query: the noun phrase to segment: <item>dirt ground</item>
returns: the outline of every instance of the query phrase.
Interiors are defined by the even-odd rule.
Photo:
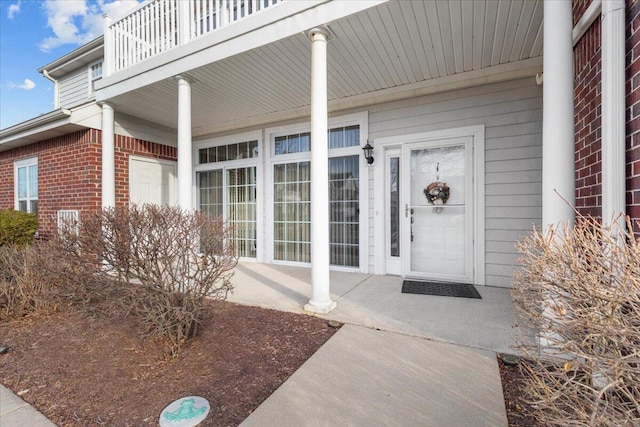
[[[43,319],[0,324],[0,346],[10,346],[9,352],[0,356],[0,381],[60,426],[157,426],[161,409],[182,396],[199,395],[209,400],[212,410],[202,426],[219,426],[238,425],[337,331],[320,318],[219,302],[211,304],[208,317],[199,329],[199,336],[184,346],[179,356],[172,360],[165,358],[159,341],[139,339],[134,323],[70,312]]]
[[[533,416],[531,407],[526,403],[523,397],[524,378],[518,365],[508,365],[503,362],[501,358],[502,355],[498,354],[498,361],[503,390],[503,392],[507,414],[509,427],[532,427],[540,425]]]
[[[198,395],[208,399],[212,410],[202,426],[237,426],[274,391],[324,343],[336,332],[324,319],[220,302],[210,304],[207,318],[200,328],[198,337],[185,345],[177,359],[167,359],[158,340],[139,338],[134,322],[71,311],[44,319],[31,319],[0,324],[0,346],[10,346],[9,352],[0,356],[0,381],[61,427],[72,426],[157,426],[161,410],[174,400],[187,395]],[[510,427],[535,427],[535,420],[527,415],[527,407],[521,398],[522,381],[518,368],[504,365],[498,357]]]

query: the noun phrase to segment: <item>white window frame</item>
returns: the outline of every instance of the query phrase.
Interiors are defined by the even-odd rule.
[[[99,80],[103,78],[104,72],[104,63],[103,59],[90,63],[87,67],[88,81],[88,93],[89,97],[95,96],[95,92],[93,86],[94,82]],[[101,68],[102,72],[98,78],[94,78],[92,74],[92,69],[96,64],[101,64],[102,66]]]
[[[329,158],[351,156],[357,155],[359,160],[359,182],[360,190],[359,207],[360,211],[359,218],[359,267],[352,267],[331,265],[330,269],[335,271],[358,272],[367,273],[369,269],[369,190],[368,186],[370,169],[361,149],[368,141],[368,111],[329,118],[327,132],[332,128],[345,126],[359,125],[360,139],[358,146],[342,148],[329,149]],[[310,266],[310,263],[275,260],[273,244],[274,238],[274,203],[273,188],[274,182],[273,169],[274,165],[295,162],[311,161],[311,151],[303,152],[275,155],[275,137],[293,134],[311,132],[310,122],[303,122],[294,124],[269,128],[265,129],[265,142],[266,192],[267,196],[265,201],[268,207],[266,211],[266,231],[265,248],[267,263],[297,266]]]
[[[264,206],[263,197],[263,149],[264,145],[261,131],[253,131],[221,137],[203,139],[198,141],[194,141],[192,155],[194,165],[192,178],[195,206],[196,210],[200,205],[200,195],[198,190],[197,173],[219,169],[223,170],[255,166],[256,172],[256,258],[250,258],[240,257],[241,260],[259,262],[263,262],[264,257],[262,248],[264,247],[263,236],[264,238],[263,227],[264,216],[263,213]],[[258,140],[258,156],[256,157],[199,164],[199,149],[228,145],[253,140]],[[226,192],[224,192],[223,211],[226,211]]]
[[[31,201],[38,201],[38,195],[35,197],[31,197],[31,193],[29,177],[29,167],[34,166],[38,166],[38,157],[33,157],[29,158],[23,159],[14,162],[14,209],[19,212],[19,201],[27,201],[27,212],[31,213]],[[19,188],[19,181],[18,170],[22,168],[27,168],[27,198],[20,198],[18,190]],[[38,180],[39,178],[39,169],[38,171]],[[39,184],[38,186],[38,192],[39,190]]]

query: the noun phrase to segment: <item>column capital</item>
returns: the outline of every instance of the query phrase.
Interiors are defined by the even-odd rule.
[[[104,109],[105,108],[113,110],[113,105],[105,101],[100,101],[96,103],[100,106],[100,107]]]
[[[321,37],[325,40],[329,40],[335,37],[331,31],[330,31],[329,27],[325,25],[326,26],[315,27],[307,31],[307,35],[310,40],[313,41],[317,39],[317,37]]]
[[[192,84],[196,82],[196,79],[193,78],[186,74],[179,74],[172,77],[179,83],[185,82],[189,84]]]

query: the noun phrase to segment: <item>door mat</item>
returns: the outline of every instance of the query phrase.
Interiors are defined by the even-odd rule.
[[[404,280],[402,288],[402,293],[430,295],[471,298],[483,299],[473,285],[468,284],[435,282],[414,281]]]

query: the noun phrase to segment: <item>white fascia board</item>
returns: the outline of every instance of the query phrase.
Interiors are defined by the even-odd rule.
[[[329,114],[346,110],[360,108],[376,104],[472,87],[529,77],[533,77],[542,72],[543,57],[538,57],[499,65],[449,76],[386,89],[345,98],[330,100],[328,104]],[[310,116],[310,105],[297,108],[253,117],[249,117],[193,129],[193,137],[228,131],[240,128],[245,128]]]
[[[36,133],[43,129],[50,129],[52,123],[57,123],[61,122],[68,123],[70,120],[71,111],[67,109],[58,109],[41,115],[26,121],[17,124],[7,128],[0,130],[0,145],[11,140],[16,139],[16,135],[27,135],[31,133]]]
[[[47,114],[47,120],[43,120],[42,116],[7,129],[0,134],[0,152],[27,145],[46,139],[75,131],[82,127],[71,123],[68,110],[62,111],[57,109],[53,114]]]
[[[4,151],[9,149],[31,144],[42,140],[68,133],[85,128],[91,128],[100,129],[101,108],[93,102],[73,109],[58,109],[5,129],[0,132],[0,151]]]
[[[71,63],[79,60],[88,56],[92,58],[98,54],[101,56],[103,52],[103,44],[104,46],[103,35],[93,40],[46,65],[38,69],[37,71],[42,74],[45,70],[54,77],[58,78],[62,74],[64,74],[64,70]],[[57,73],[61,68],[63,69],[63,73]],[[92,61],[96,59],[91,59],[88,61]],[[80,66],[85,64],[86,62],[80,65]]]
[[[339,7],[334,1],[324,0],[320,2],[299,0],[281,3],[258,14],[191,41],[185,45],[179,46],[107,77],[96,83],[96,99],[101,102],[130,91],[189,71],[205,65],[213,63],[242,52],[257,48],[379,5],[390,0],[369,0],[340,2]]]

